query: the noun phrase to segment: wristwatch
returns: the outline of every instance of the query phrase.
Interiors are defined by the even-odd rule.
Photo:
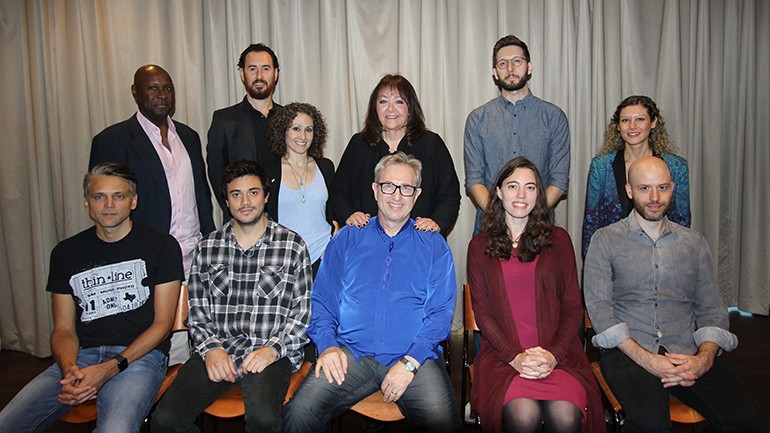
[[[124,357],[122,355],[118,354],[119,355],[115,355],[112,359],[118,361],[117,367],[118,366],[120,372],[124,371],[128,366],[129,365],[128,360]]]
[[[418,370],[418,367],[411,361],[408,358],[404,357],[399,361],[401,362],[405,365],[406,371],[410,372],[415,375]]]

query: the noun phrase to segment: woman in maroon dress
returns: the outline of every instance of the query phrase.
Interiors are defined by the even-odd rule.
[[[583,316],[573,245],[566,231],[552,224],[541,179],[536,167],[527,159],[519,157],[508,162],[497,176],[493,193],[482,220],[482,232],[470,242],[468,254],[468,271],[476,320],[484,339],[474,363],[476,375],[472,389],[471,401],[486,432],[538,432],[544,422],[546,432],[600,432],[605,428],[599,391],[582,348],[579,333]]]

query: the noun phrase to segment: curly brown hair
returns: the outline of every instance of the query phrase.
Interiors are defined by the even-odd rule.
[[[377,99],[381,90],[390,88],[396,91],[404,100],[408,108],[408,118],[406,126],[406,135],[409,146],[413,146],[421,140],[427,131],[424,119],[424,115],[415,90],[409,81],[401,75],[394,75],[388,74],[383,77],[371,93],[369,100],[366,117],[364,123],[364,127],[361,133],[366,142],[371,146],[376,145],[382,138],[383,129],[377,113]]]
[[[619,150],[624,148],[625,144],[620,134],[619,129],[620,112],[626,107],[630,106],[641,105],[646,109],[651,122],[657,120],[657,126],[651,130],[649,137],[649,142],[654,155],[659,157],[665,152],[673,153],[676,149],[668,134],[664,120],[656,104],[651,98],[641,95],[634,95],[624,99],[616,109],[606,129],[604,142],[598,154],[600,154]]]
[[[311,117],[313,121],[313,138],[308,150],[308,154],[312,157],[316,159],[322,158],[327,138],[327,128],[324,117],[320,111],[311,104],[295,102],[282,107],[278,110],[275,115],[271,116],[268,125],[266,136],[268,146],[272,153],[281,157],[285,156],[287,151],[286,136],[287,131],[298,114],[302,113]]]
[[[487,235],[485,253],[490,258],[510,259],[513,250],[511,236],[505,221],[506,213],[502,201],[496,193],[496,189],[501,188],[505,180],[518,169],[529,169],[533,171],[536,177],[537,191],[536,203],[529,216],[524,230],[519,240],[518,258],[520,262],[532,262],[542,250],[551,246],[550,236],[553,226],[541,177],[537,168],[532,162],[523,157],[517,157],[505,164],[498,174],[494,183],[494,187],[490,193],[490,200],[484,212],[481,223],[481,230]]]

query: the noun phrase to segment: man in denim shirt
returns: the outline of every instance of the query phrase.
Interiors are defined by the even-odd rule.
[[[738,344],[737,337],[730,332],[727,312],[718,290],[710,251],[705,238],[697,232],[670,222],[666,216],[674,185],[664,160],[650,156],[639,159],[630,166],[626,191],[634,205],[634,211],[625,219],[597,231],[590,244],[584,268],[584,284],[586,303],[596,334],[591,341],[601,349],[601,371],[626,412],[625,431],[662,432],[671,428],[669,416],[669,393],[700,412],[718,431],[752,432],[767,431],[766,420],[737,376],[715,359],[720,350],[732,351]]]
[[[535,96],[530,92],[528,83],[532,75],[533,67],[527,45],[513,34],[498,39],[493,49],[492,77],[501,94],[473,111],[467,117],[464,135],[465,188],[477,208],[477,215],[474,235],[478,233],[480,217],[488,202],[490,188],[499,170],[510,160],[519,156],[525,157],[534,163],[540,172],[545,186],[548,206],[553,209],[568,190],[570,163],[570,135],[567,117],[559,107]]]

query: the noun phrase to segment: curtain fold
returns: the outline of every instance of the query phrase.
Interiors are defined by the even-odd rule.
[[[770,136],[770,5],[764,0],[626,0],[621,2],[594,0],[446,0],[329,1],[325,0],[186,0],[117,2],[104,0],[30,0],[0,3],[0,59],[4,66],[0,82],[2,145],[0,168],[0,339],[3,347],[48,356],[51,324],[49,298],[45,291],[50,250],[57,242],[91,225],[83,209],[81,181],[87,167],[91,137],[107,126],[130,117],[137,109],[129,93],[134,71],[143,64],[156,63],[168,70],[177,88],[176,118],[198,131],[204,144],[213,111],[239,102],[244,93],[237,69],[237,56],[249,43],[264,42],[275,50],[281,63],[276,102],[308,101],[322,109],[331,130],[326,155],[337,163],[351,135],[361,129],[369,93],[385,73],[402,73],[415,85],[430,129],[441,135],[451,152],[459,176],[464,179],[462,154],[464,122],[469,112],[498,94],[492,80],[491,48],[499,37],[512,32],[528,43],[533,63],[532,93],[563,108],[570,122],[572,145],[569,196],[557,209],[557,223],[570,231],[578,258],[587,170],[602,141],[606,123],[620,100],[632,94],[648,94],[658,103],[679,153],[689,161],[693,226],[708,239],[717,265],[720,286],[727,303],[753,313],[767,314],[770,303],[770,233],[764,220],[770,211],[770,146],[766,137]],[[466,281],[466,250],[473,227],[474,206],[463,196],[459,220],[448,240],[456,258],[458,283]]]

